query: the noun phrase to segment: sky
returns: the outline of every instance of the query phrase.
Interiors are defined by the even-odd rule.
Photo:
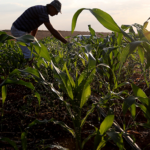
[[[100,9],[111,15],[117,24],[121,27],[121,25],[131,25],[135,23],[137,23],[143,25],[143,24],[150,16],[150,0],[59,0],[62,4],[62,14],[59,13],[58,15],[53,17],[49,16],[50,20],[51,23],[56,30],[69,31],[71,31],[71,26],[72,18],[76,11],[81,8],[91,8],[89,9],[96,8]],[[53,0],[0,0],[0,30],[10,29],[13,22],[28,8],[35,5],[45,5],[51,2]],[[75,31],[89,31],[88,29],[88,25],[92,25],[90,26],[97,32],[111,32],[111,31],[102,26],[97,20],[88,10],[84,10],[79,16],[77,21],[77,25],[76,26]],[[47,30],[45,26],[41,25],[38,30]],[[150,30],[150,24],[147,29]]]

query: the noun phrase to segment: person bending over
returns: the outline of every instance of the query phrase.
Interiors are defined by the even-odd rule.
[[[30,34],[35,37],[38,30],[38,27],[43,24],[44,24],[49,31],[50,31],[53,36],[65,44],[69,43],[52,25],[50,22],[49,17],[49,15],[52,16],[58,15],[59,11],[61,14],[61,8],[62,6],[59,0],[53,0],[51,3],[46,5],[47,6],[40,5],[36,5],[31,7],[26,10],[25,11],[21,16],[17,18],[17,20],[13,22],[11,29],[11,34],[16,37],[19,37],[28,34]],[[27,47],[23,46],[20,45],[22,51],[25,59],[29,59],[30,58],[34,56],[32,55],[31,57],[31,52]],[[33,60],[33,58],[31,61],[32,64]]]

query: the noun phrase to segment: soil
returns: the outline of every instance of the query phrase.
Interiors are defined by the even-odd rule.
[[[90,35],[90,32],[86,32],[85,30],[85,32],[81,31],[74,31],[73,35],[72,33],[71,35],[71,31],[59,31],[62,35],[63,37],[67,37],[68,36],[73,37],[77,35]],[[37,33],[36,37],[39,41],[40,40],[51,35],[52,34],[48,31],[44,30],[39,30]],[[96,32],[96,33],[98,37],[102,36],[98,34],[102,34],[104,37],[108,35],[109,34],[111,33],[108,32]],[[10,30],[2,30],[5,32],[9,35],[11,35],[11,34]]]
[[[41,105],[39,109],[38,102],[36,98],[32,97],[27,97],[32,94],[29,89],[21,85],[9,85],[7,88],[7,97],[4,106],[4,110],[1,111],[0,116],[0,122],[1,126],[0,133],[0,137],[5,137],[9,138],[15,142],[20,150],[21,150],[21,133],[24,132],[27,127],[30,123],[36,119],[41,120],[51,120],[49,119],[54,118],[57,120],[65,122],[69,127],[73,127],[70,117],[66,113],[67,111],[63,104],[59,100],[51,99],[54,95],[46,95],[48,102],[44,99],[41,99]],[[31,127],[28,131],[27,140],[28,146],[28,150],[44,149],[41,144],[48,145],[60,145],[71,150],[76,150],[75,145],[75,141],[69,132],[65,130],[59,125],[57,125],[51,122],[47,123],[41,124]],[[150,131],[142,126],[132,127],[127,132],[135,141],[138,146],[142,149],[149,150],[150,148]],[[90,124],[94,124],[98,129],[100,125],[97,120],[98,116],[95,110],[94,113],[90,115],[87,121],[90,121]],[[92,127],[87,123],[83,127],[82,138],[85,139],[89,134],[89,132],[94,131]],[[146,123],[146,120],[142,112],[138,107],[136,110],[138,115],[135,121],[142,123]],[[118,147],[111,141],[106,143],[106,146],[101,150],[118,150]],[[5,150],[14,150],[7,142],[0,141],[0,149]],[[94,138],[90,139],[85,145],[84,150],[92,150],[94,143]],[[116,117],[115,118],[117,122],[121,125],[122,123],[118,117],[118,113],[121,113],[121,109],[119,108],[114,112]],[[130,112],[128,111],[124,117],[127,124],[131,118]],[[132,149],[124,139],[124,145],[127,150]],[[87,109],[86,106],[83,110],[83,116],[85,116]],[[127,85],[124,89],[131,91],[131,87]],[[46,148],[46,150],[57,150],[57,148]],[[2,99],[0,99],[0,108],[2,108]],[[135,81],[140,77],[135,74]],[[123,121],[123,115],[121,114],[120,116]],[[34,84],[34,81],[29,81]],[[142,83],[140,86],[143,87]],[[0,79],[0,84],[2,81]],[[3,116],[1,115],[3,111]],[[88,107],[91,104],[89,103]],[[41,142],[43,139],[43,143]],[[51,102],[49,101],[54,100]]]

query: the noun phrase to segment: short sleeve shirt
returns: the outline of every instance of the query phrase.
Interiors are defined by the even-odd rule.
[[[21,31],[24,31],[29,33],[33,30],[37,28],[45,22],[49,22],[49,18],[47,10],[47,7],[45,6],[39,5],[35,5],[37,6],[33,6],[27,9],[13,24],[15,27],[16,28]]]

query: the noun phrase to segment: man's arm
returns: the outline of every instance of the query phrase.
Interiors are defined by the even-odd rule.
[[[35,37],[38,30],[38,29],[38,28],[31,31],[31,35]]]
[[[53,36],[62,42],[66,44],[67,43],[69,42],[55,29],[53,27],[51,24],[52,23],[45,22],[47,23],[44,23],[46,27],[51,33]]]

